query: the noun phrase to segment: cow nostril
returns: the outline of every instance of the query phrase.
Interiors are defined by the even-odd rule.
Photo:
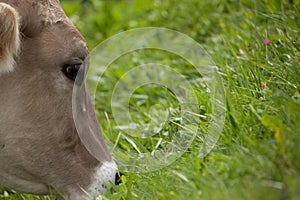
[[[121,178],[121,174],[118,172],[117,171],[115,178],[115,185],[118,185],[122,183]]]

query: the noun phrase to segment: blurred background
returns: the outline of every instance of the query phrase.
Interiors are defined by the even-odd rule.
[[[83,0],[71,1],[63,0],[62,4],[67,14],[85,38],[91,50],[104,40],[120,32],[141,27],[164,27],[184,33],[191,37],[202,45],[216,64],[222,77],[226,92],[227,108],[225,127],[217,145],[211,153],[203,158],[199,157],[199,145],[202,136],[197,136],[194,142],[185,154],[173,164],[165,169],[145,174],[124,173],[123,183],[115,189],[116,193],[106,195],[110,199],[299,199],[300,177],[300,88],[300,67],[299,63],[300,49],[300,0],[279,1],[275,0],[227,0],[182,0],[128,0],[116,1]],[[97,113],[105,135],[113,131],[114,122],[108,103],[111,99],[107,97],[118,79],[124,66],[147,62],[148,54],[144,52],[143,56],[128,59],[119,63],[119,67],[113,68],[111,75],[107,75],[105,84],[100,86],[99,93],[103,95],[96,103]],[[170,63],[190,80],[196,80],[197,76],[182,60],[169,56],[161,56],[162,61]],[[147,103],[132,104],[138,111],[143,105],[147,107]],[[147,142],[135,140],[136,146],[142,145],[147,147]],[[123,142],[123,149],[134,149],[130,144]],[[201,90],[201,84],[195,83],[195,90]],[[139,94],[148,94],[149,90],[143,89]],[[152,91],[151,96],[158,94]],[[163,130],[171,130],[170,126]],[[203,114],[207,113],[204,108]]]

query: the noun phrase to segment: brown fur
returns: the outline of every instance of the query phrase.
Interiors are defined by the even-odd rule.
[[[76,60],[86,61],[88,50],[82,37],[67,18],[61,8],[58,1],[54,0],[47,1],[43,0],[6,0],[12,7],[5,5],[6,15],[0,12],[0,34],[2,51],[1,64],[7,54],[16,55],[18,47],[17,43],[18,15],[20,16],[21,48],[14,65],[15,71],[0,75],[0,184],[20,192],[39,194],[48,194],[51,189],[54,194],[60,194],[68,199],[83,193],[81,188],[88,189],[94,172],[102,164],[90,154],[79,139],[72,115],[72,91],[74,83],[62,73],[62,66]],[[98,155],[105,161],[113,161],[104,143],[100,128],[85,86],[79,97],[86,103],[87,115],[90,120],[82,119],[82,123],[86,134],[100,135],[100,141],[96,142],[100,150]],[[0,10],[4,5],[0,3]],[[7,22],[6,26],[1,22]],[[8,32],[16,34],[8,34]]]

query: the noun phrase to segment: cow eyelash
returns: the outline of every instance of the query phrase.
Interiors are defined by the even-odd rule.
[[[77,63],[79,64],[67,64],[63,66],[62,71],[65,75],[65,76],[74,81],[75,81],[77,74],[82,64],[80,63],[81,64]]]

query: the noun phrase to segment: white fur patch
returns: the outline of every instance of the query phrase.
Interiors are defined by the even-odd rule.
[[[105,162],[95,171],[94,175],[94,179],[92,183],[86,191],[84,191],[85,195],[78,198],[81,200],[84,199],[86,200],[90,200],[93,199],[99,195],[105,194],[104,193],[106,189],[109,189],[110,184],[115,184],[115,177],[118,170],[116,165],[115,162],[111,161],[113,162]],[[75,199],[79,197],[77,197],[72,197],[69,199]]]
[[[93,196],[100,195],[98,194],[103,194],[105,191],[106,186],[109,186],[109,184],[114,184],[115,182],[115,178],[117,171],[117,164],[116,166],[115,162],[104,162],[101,167],[96,170],[96,172],[94,176],[94,180],[92,184],[90,186],[88,192]]]

